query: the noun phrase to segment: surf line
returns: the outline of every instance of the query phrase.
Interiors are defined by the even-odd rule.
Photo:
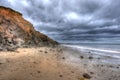
[[[65,46],[74,48],[85,49],[97,51],[110,53],[120,53],[120,51],[108,50],[95,48],[86,47],[73,45],[63,45]]]

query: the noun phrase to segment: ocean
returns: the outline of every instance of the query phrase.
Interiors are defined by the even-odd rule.
[[[78,44],[61,44],[63,45],[70,48],[75,50],[78,51],[80,52],[78,53],[83,53],[87,55],[91,55],[91,53],[93,57],[97,59],[97,58],[101,58],[102,60],[101,61],[106,63],[119,64],[120,64],[119,60],[120,62],[120,44],[113,44],[115,43],[111,44],[113,43],[108,44],[107,42],[107,44],[103,43],[80,43]]]

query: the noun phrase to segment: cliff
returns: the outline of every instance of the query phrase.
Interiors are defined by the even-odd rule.
[[[37,31],[36,32],[32,24],[23,18],[21,13],[18,12],[6,7],[0,6],[0,50],[14,50],[19,47],[23,47],[38,46],[52,46],[58,44],[57,42],[51,39],[45,35]]]

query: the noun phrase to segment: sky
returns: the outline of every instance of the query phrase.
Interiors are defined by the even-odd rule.
[[[24,18],[31,22],[34,25],[35,29],[45,34],[59,42],[64,43],[71,43],[90,42],[96,42],[94,41],[100,42],[98,41],[107,42],[115,42],[120,43],[120,37],[119,39],[120,33],[120,8],[119,10],[120,4],[120,0],[0,0],[0,5],[4,6],[9,7],[22,13]]]

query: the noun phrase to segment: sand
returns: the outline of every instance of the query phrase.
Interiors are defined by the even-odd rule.
[[[109,64],[103,63],[101,59],[99,57],[98,59],[93,57],[92,54],[86,55],[83,53],[79,52],[74,49],[72,49],[64,47],[58,47],[54,48],[48,47],[39,47],[35,48],[20,48],[13,52],[0,52],[0,80],[120,80],[120,65],[118,64]]]

